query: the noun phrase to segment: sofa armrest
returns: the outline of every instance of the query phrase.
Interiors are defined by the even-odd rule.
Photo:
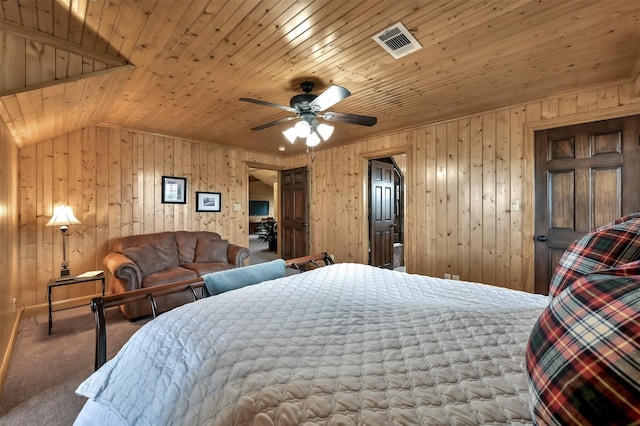
[[[229,243],[227,253],[229,263],[233,263],[236,267],[240,267],[244,266],[244,261],[249,258],[249,253],[250,255],[249,249],[235,244]]]
[[[113,252],[108,254],[103,260],[103,264],[108,268],[111,273],[122,285],[122,291],[129,291],[138,289],[142,287],[142,272],[138,265],[122,253]]]

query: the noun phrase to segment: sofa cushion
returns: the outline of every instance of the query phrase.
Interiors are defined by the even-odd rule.
[[[215,262],[228,263],[228,259],[227,252],[229,244],[228,240],[217,239],[213,238],[199,238],[196,248],[194,260],[195,263],[206,263]]]
[[[177,247],[175,233],[167,231],[158,233],[127,236],[115,241],[112,250],[123,253],[125,249],[141,245],[146,243],[151,245],[157,252],[163,264],[163,269],[175,266],[179,264]]]
[[[219,262],[210,262],[206,263],[185,263],[180,265],[181,267],[192,270],[198,274],[198,276],[202,276],[207,274],[225,270],[234,268],[236,266],[234,264]]]
[[[223,271],[205,275],[203,277],[205,284],[205,296],[211,296],[223,293],[227,291],[233,290],[265,281],[283,277],[285,276],[285,268],[286,264],[283,259],[277,259],[269,262],[230,269]]]
[[[210,231],[175,231],[175,237],[178,249],[179,263],[181,264],[194,262],[196,247],[199,239],[202,238],[221,239],[221,236],[217,233]]]
[[[579,278],[553,299],[540,316],[532,331],[527,344],[526,360],[532,415],[535,424],[579,424],[583,425],[620,424],[633,424],[640,418],[640,393],[637,388],[640,375],[640,275],[631,276],[627,274],[639,271],[640,261],[609,269],[605,273],[597,272]]]
[[[144,278],[142,284],[142,288],[146,288],[159,285],[172,283],[192,279],[198,278],[198,274],[192,270],[178,266],[176,266],[153,273]]]
[[[143,243],[141,245],[127,248],[122,250],[122,254],[123,254],[135,262],[141,270],[143,276],[147,276],[154,273],[165,269],[165,265],[161,256],[149,243]]]
[[[549,295],[554,297],[561,293],[570,283],[583,276],[592,272],[613,267],[640,259],[640,213],[633,213],[595,230],[579,239],[570,245],[564,253],[557,266],[551,279]]]

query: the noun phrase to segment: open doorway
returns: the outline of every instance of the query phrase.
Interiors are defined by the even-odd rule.
[[[406,154],[399,154],[393,156],[383,157],[369,160],[368,172],[369,178],[369,198],[368,207],[369,229],[369,254],[368,263],[374,266],[405,271],[404,252],[404,235],[405,187],[404,176],[406,172]]]
[[[271,232],[276,225],[279,212],[279,202],[278,171],[274,170],[248,167],[248,214],[249,246],[250,252],[249,263],[254,264],[267,262],[277,258],[277,232]]]

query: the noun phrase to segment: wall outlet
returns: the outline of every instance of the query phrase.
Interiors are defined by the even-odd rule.
[[[456,274],[452,275],[452,279],[455,280],[460,280],[460,279],[459,275],[454,275]]]
[[[451,274],[447,273],[445,273],[444,276],[445,279],[451,279]]]
[[[234,210],[237,211],[241,211],[242,209],[242,205],[240,203],[236,203],[234,206]]]

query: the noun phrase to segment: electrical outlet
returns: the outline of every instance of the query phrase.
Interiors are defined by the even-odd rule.
[[[454,275],[456,274],[452,275],[452,279],[455,280],[460,280],[460,279],[459,275]]]
[[[447,273],[445,273],[444,276],[445,279],[451,279],[451,274]]]

